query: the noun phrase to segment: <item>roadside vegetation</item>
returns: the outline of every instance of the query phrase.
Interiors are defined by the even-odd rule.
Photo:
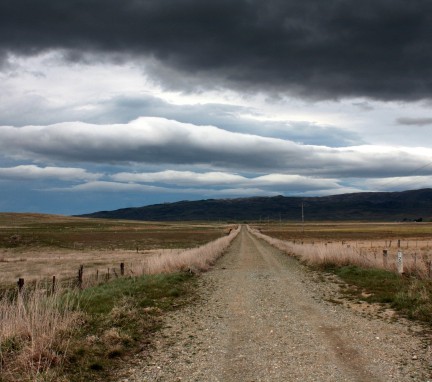
[[[207,270],[226,249],[239,232],[239,228],[231,230],[228,236],[226,227],[219,230],[219,238],[197,247],[181,250],[171,250],[158,252],[136,259],[127,266],[124,276],[117,274],[108,281],[105,277],[96,278],[93,272],[84,273],[82,283],[78,286],[74,278],[66,279],[54,285],[45,280],[29,283],[19,292],[16,287],[9,288],[4,285],[0,301],[0,382],[18,381],[107,381],[108,377],[120,362],[133,354],[146,349],[149,345],[152,333],[160,327],[164,313],[177,307],[194,298],[195,274]]]
[[[28,281],[56,277],[60,279],[74,277],[80,265],[84,264],[86,273],[105,273],[108,268],[118,268],[121,262],[126,263],[126,268],[156,254],[198,247],[225,235],[231,226],[224,223],[190,222],[150,222],[92,219],[49,215],[0,213],[0,285],[15,283],[21,277]]]
[[[432,292],[431,265],[431,255],[429,245],[426,237],[410,239],[412,251],[396,247],[394,237],[392,248],[390,240],[386,240],[387,248],[380,237],[380,244],[370,242],[359,246],[357,241],[352,242],[329,240],[328,235],[326,240],[313,239],[309,237],[307,241],[302,239],[282,240],[262,233],[259,228],[249,228],[251,233],[290,255],[294,256],[309,266],[323,271],[335,273],[350,286],[342,291],[348,297],[353,297],[365,300],[371,303],[386,303],[399,312],[410,318],[422,321],[432,325]],[[397,265],[397,251],[405,252],[404,259],[404,273],[399,275]],[[382,247],[386,248],[387,256],[383,254]],[[409,238],[405,237],[407,244]],[[426,228],[431,229],[430,225]]]

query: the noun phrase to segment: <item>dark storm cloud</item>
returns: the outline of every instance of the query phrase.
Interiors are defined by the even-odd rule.
[[[49,0],[7,0],[0,3],[0,49],[2,53],[32,54],[51,49],[63,49],[69,60],[82,60],[92,53],[91,59],[107,57],[118,59],[140,58],[154,63],[149,67],[167,87],[199,86],[203,88],[226,86],[253,91],[290,92],[313,98],[330,98],[362,96],[386,100],[413,100],[432,97],[432,3],[428,0],[367,0],[363,1],[323,0],[300,1],[286,0],[255,1],[251,0],[218,0],[213,1],[191,0],[71,0],[67,1]]]

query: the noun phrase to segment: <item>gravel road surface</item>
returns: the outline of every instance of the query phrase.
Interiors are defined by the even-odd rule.
[[[431,372],[432,361],[429,337],[421,326],[402,319],[378,318],[360,309],[352,309],[348,305],[329,302],[338,296],[339,284],[323,280],[318,274],[307,269],[297,261],[253,236],[244,227],[224,256],[211,271],[201,276],[199,282],[199,301],[167,316],[162,330],[154,336],[152,352],[138,355],[130,365],[119,372],[119,381],[125,382],[150,381],[239,381],[243,382],[262,381],[365,381],[432,381]]]

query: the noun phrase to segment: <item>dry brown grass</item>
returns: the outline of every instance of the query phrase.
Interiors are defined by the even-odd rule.
[[[126,250],[84,251],[70,251],[66,250],[58,251],[48,249],[42,252],[35,250],[23,251],[17,255],[3,252],[0,256],[0,267],[2,271],[0,275],[0,284],[10,284],[14,283],[20,278],[25,278],[26,282],[30,282],[38,280],[44,280],[54,276],[62,280],[75,277],[80,264],[85,266],[85,274],[89,273],[94,274],[98,271],[102,274],[107,272],[107,269],[119,268],[121,262],[128,264],[128,267],[141,261],[146,258],[160,253],[166,251],[170,252],[172,250],[160,250],[130,251]]]
[[[59,366],[67,352],[69,334],[79,319],[79,313],[73,311],[71,302],[60,288],[54,293],[48,295],[40,285],[36,285],[33,289],[24,289],[22,293],[18,293],[13,296],[9,293],[3,295],[0,300],[0,360],[1,374],[5,380],[14,380],[17,375],[26,376],[28,380],[36,381],[41,380],[50,380],[48,372],[53,366]]]
[[[0,285],[15,283],[18,278],[25,278],[26,282],[49,279],[53,276],[62,280],[76,276],[79,265],[84,265],[86,274],[107,273],[108,269],[118,269],[121,262],[125,263],[129,269],[149,257],[164,251],[176,250],[197,247],[225,235],[230,226],[225,224],[184,222],[150,222],[91,219],[76,218],[61,216],[30,214],[0,214]]]
[[[65,294],[60,286],[51,294],[49,285],[37,284],[31,287],[25,287],[22,293],[11,291],[6,291],[0,299],[0,362],[1,372],[4,380],[15,381],[15,375],[25,376],[29,381],[54,381],[59,380],[58,374],[51,373],[52,367],[61,364],[67,353],[68,341],[73,332],[74,326],[80,318],[80,314],[73,310],[70,301],[77,301],[75,295],[70,293]],[[189,271],[194,272],[207,270],[226,249],[240,230],[239,226],[229,234],[199,247],[185,250],[165,250],[146,255],[145,262],[140,255],[132,261],[126,269],[127,273],[136,276],[144,274],[167,273],[181,271]],[[83,287],[90,286],[102,281],[102,275],[97,281],[92,272],[85,272]]]
[[[397,272],[397,254],[400,250],[403,254],[404,273],[417,276],[415,277],[424,278],[430,277],[430,262],[432,259],[432,248],[429,247],[429,241],[416,239],[401,241],[398,247],[398,240],[349,240],[337,241],[307,240],[281,240],[264,234],[255,229],[248,227],[251,233],[287,253],[297,256],[307,264],[324,266],[329,265],[341,266],[348,265],[356,265],[365,268],[379,268]],[[387,250],[388,256],[384,257],[383,250]]]
[[[154,256],[148,257],[142,266],[143,272],[147,274],[164,273],[169,273],[177,271],[188,271],[195,272],[206,271],[224,252],[228,247],[232,241],[238,234],[240,230],[240,226],[236,229],[231,231],[229,235],[219,238],[200,247],[186,250],[177,253],[173,251],[171,253],[167,252]]]

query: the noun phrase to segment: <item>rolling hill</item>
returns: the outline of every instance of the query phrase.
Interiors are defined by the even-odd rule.
[[[432,219],[432,188],[399,192],[375,192],[355,193],[318,197],[286,197],[282,196],[268,197],[257,197],[230,199],[212,199],[159,204],[133,208],[127,208],[110,211],[102,211],[81,215],[80,217],[157,221],[224,220],[288,220],[297,221],[301,220],[301,206],[303,202],[305,220],[347,220],[394,221],[422,219],[428,221]]]

